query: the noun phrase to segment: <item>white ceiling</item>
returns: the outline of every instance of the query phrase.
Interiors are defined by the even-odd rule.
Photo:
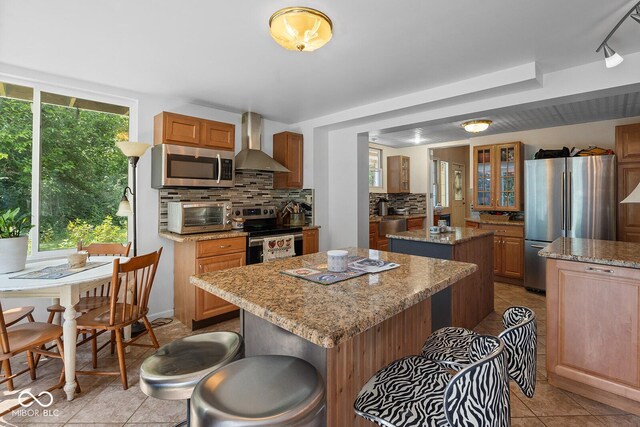
[[[283,50],[268,35],[268,17],[279,8],[298,4],[283,0],[204,1],[148,0],[1,0],[0,5],[0,62],[64,76],[146,93],[184,97],[194,103],[221,107],[235,111],[250,110],[259,112],[269,119],[292,123],[380,100],[535,61],[546,72],[595,61],[602,57],[593,51],[635,0],[455,0],[405,0],[401,2],[380,0],[353,0],[345,1],[309,0],[304,4],[326,12],[334,22],[334,38],[327,46],[313,53],[301,53]],[[629,19],[612,40],[611,46],[622,53],[640,51],[640,28]]]
[[[550,105],[538,106],[522,106],[501,111],[488,111],[476,116],[460,118],[454,118],[428,123],[420,123],[395,129],[389,129],[370,132],[370,140],[376,143],[396,148],[408,147],[419,144],[429,144],[453,141],[459,141],[474,137],[529,130],[614,119],[640,116],[640,91],[631,93],[571,102],[561,102]],[[477,134],[468,133],[460,126],[465,120],[486,119],[494,121],[488,130]]]

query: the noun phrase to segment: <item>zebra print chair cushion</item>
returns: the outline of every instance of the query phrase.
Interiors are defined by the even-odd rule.
[[[536,375],[537,323],[535,314],[529,307],[509,307],[503,314],[503,323],[505,330],[498,335],[505,343],[507,356],[509,375],[527,397],[533,397],[535,391]],[[428,338],[423,347],[422,352],[423,357],[455,370],[460,370],[471,362],[469,354],[470,343],[478,334],[465,328],[445,327],[436,331]]]
[[[359,393],[354,404],[355,413],[379,425],[387,427],[460,426],[508,426],[510,418],[508,380],[503,344],[499,338],[487,336],[478,336],[471,344],[474,363],[453,376],[437,363],[418,356],[406,357],[393,362],[382,369],[371,378]]]

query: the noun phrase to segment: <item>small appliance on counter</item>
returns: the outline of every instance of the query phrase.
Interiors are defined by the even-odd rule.
[[[179,234],[189,234],[228,230],[232,229],[232,222],[230,218],[232,207],[231,202],[169,202],[167,205],[167,218],[168,216],[167,230]]]
[[[378,212],[379,216],[384,216],[388,215],[388,204],[389,200],[386,198],[380,197],[377,202],[378,206]]]

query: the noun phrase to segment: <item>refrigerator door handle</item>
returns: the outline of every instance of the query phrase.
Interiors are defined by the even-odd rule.
[[[568,213],[567,230],[571,230],[572,228],[572,173],[570,170],[568,177],[567,184],[568,188],[567,195],[567,207]]]
[[[561,196],[562,214],[562,222],[561,229],[564,231],[566,228],[566,217],[565,213],[566,205],[566,172],[562,172]]]
[[[540,249],[544,249],[545,247],[546,246],[540,245],[530,244],[531,248]]]

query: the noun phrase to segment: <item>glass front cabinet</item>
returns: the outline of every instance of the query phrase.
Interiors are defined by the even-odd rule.
[[[519,211],[523,209],[522,187],[523,167],[523,146],[521,141],[503,144],[480,146],[474,147],[473,154],[474,181],[474,210]]]

